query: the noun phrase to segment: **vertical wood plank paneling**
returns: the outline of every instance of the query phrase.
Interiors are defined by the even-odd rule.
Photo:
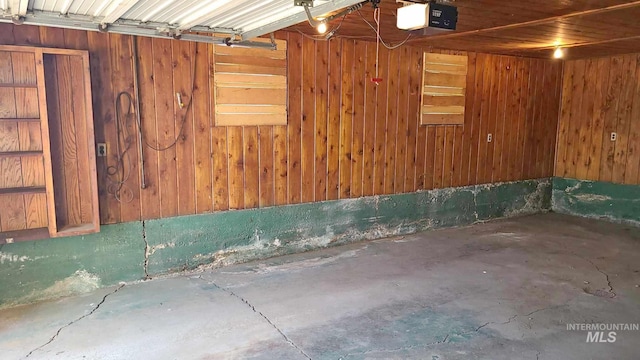
[[[568,61],[565,66],[565,73],[562,86],[563,90],[571,89],[562,96],[559,125],[560,129],[557,140],[557,148],[566,150],[565,160],[558,154],[555,172],[556,176],[564,176],[597,181],[631,184],[640,184],[638,176],[640,164],[639,146],[640,116],[640,54],[595,59]],[[584,76],[584,87],[578,88],[570,86],[576,82],[579,71],[567,72],[567,69],[577,69],[585,67]],[[618,137],[613,142],[610,137],[614,131]],[[575,103],[576,98],[582,99],[579,108]],[[566,135],[564,129],[571,129]],[[569,160],[572,153],[574,161]]]
[[[377,86],[371,79],[375,77],[376,55],[376,46],[372,43],[367,43],[366,48],[366,60],[365,77],[363,80],[365,84],[365,98],[363,144],[363,196],[370,196],[374,194],[374,179],[375,157],[375,141],[377,126],[376,110],[377,100]]]
[[[155,84],[156,132],[156,143],[150,143],[154,148],[159,150],[154,150],[158,157],[158,183],[160,203],[160,217],[167,217],[178,215],[178,207],[176,195],[177,191],[176,148],[172,144],[176,139],[176,124],[180,124],[176,120],[174,107],[178,107],[173,90],[172,55],[172,46],[174,42],[162,39],[153,39],[153,71]],[[171,88],[171,92],[166,90]]]
[[[329,42],[319,42],[316,44],[315,65],[316,72],[315,87],[315,167],[315,201],[324,201],[327,197],[327,182],[328,170],[327,165],[328,117],[329,61]]]
[[[615,183],[625,183],[627,156],[628,140],[630,127],[635,87],[636,57],[631,55],[625,55],[625,65],[623,75],[624,82],[623,84],[618,107],[616,132],[619,134],[615,143],[615,148],[613,162],[613,172],[612,181]],[[638,121],[636,118],[632,120]]]
[[[366,43],[362,41],[355,41],[354,46],[354,55],[353,116],[351,160],[352,165],[351,180],[351,197],[361,197],[363,192],[363,155],[363,139],[365,115],[365,100],[366,54]]]
[[[140,197],[141,215],[143,219],[157,218],[160,217],[160,184],[161,180],[158,173],[158,152],[147,146],[147,143],[152,144],[158,144],[157,138],[156,119],[156,103],[155,94],[153,90],[155,86],[154,65],[153,59],[154,49],[151,38],[140,37],[136,39],[138,48],[138,58],[139,70],[138,79],[140,90],[140,107],[141,125],[143,137],[144,155],[145,189],[141,190]]]
[[[570,114],[572,101],[572,87],[574,72],[573,70],[575,62],[565,62],[564,65],[562,87],[562,108],[560,114],[560,123],[558,127],[556,154],[556,159],[555,176],[564,176],[567,166],[567,140],[569,125]]]
[[[491,175],[487,168],[491,166],[489,162],[487,135],[492,131],[490,125],[490,110],[493,102],[491,89],[495,86],[496,78],[491,75],[495,74],[495,68],[499,63],[499,57],[486,56],[483,66],[485,70],[483,73],[483,85],[481,95],[480,133],[478,153],[478,161],[477,168],[476,183],[482,184],[487,182],[487,174]]]
[[[214,127],[211,132],[212,142],[213,170],[213,187],[214,191],[213,195],[214,201],[214,211],[223,211],[229,209],[229,161],[227,129],[226,127]]]
[[[549,62],[539,61],[536,83],[538,84],[535,98],[537,105],[534,114],[534,118],[533,145],[531,158],[533,162],[530,167],[529,178],[541,178],[542,158],[547,156],[542,153],[543,131],[544,127],[540,124],[545,124],[545,107],[544,94],[545,90],[544,85],[545,74],[548,67]]]
[[[505,140],[508,144],[505,149],[508,151],[506,164],[504,164],[506,173],[505,178],[508,179],[513,179],[516,168],[516,164],[521,160],[517,158],[517,144],[519,132],[519,105],[521,101],[522,77],[522,66],[523,62],[522,59],[512,59],[512,85],[509,94],[507,95],[508,103],[508,110],[507,121],[504,127],[511,133]]]
[[[259,169],[258,128],[257,126],[245,126],[243,130],[243,141],[244,145],[243,150],[244,192],[244,208],[248,209],[258,207],[260,198],[259,189],[260,172]]]
[[[90,64],[95,138],[97,142],[105,142],[112,139],[115,134],[113,106],[114,101],[113,96],[111,77],[111,70],[109,34],[90,31],[87,35],[88,46],[90,50]],[[107,182],[106,157],[97,159],[97,174],[99,186],[99,203],[101,223],[105,224],[114,223],[120,221],[120,210],[115,199],[108,192],[104,187]],[[63,32],[59,29],[41,28],[41,34],[46,33],[47,46],[64,46]],[[158,213],[149,214],[147,218],[153,218],[160,217]],[[155,120],[152,124],[155,130]]]
[[[482,122],[481,120],[484,97],[482,95],[483,83],[485,78],[484,73],[487,56],[483,54],[477,54],[475,64],[475,75],[473,81],[473,86],[467,86],[467,89],[473,89],[467,100],[468,105],[470,101],[474,102],[472,107],[467,106],[466,113],[470,113],[472,118],[471,120],[472,124],[470,129],[471,133],[469,171],[467,185],[476,184],[477,182],[479,151],[483,138],[483,134],[480,129]]]
[[[524,163],[523,171],[525,178],[534,178],[535,176],[536,146],[538,133],[537,128],[541,123],[538,117],[540,113],[539,105],[540,94],[543,90],[540,81],[541,75],[544,71],[544,62],[536,59],[532,61],[532,71],[531,75],[532,79],[532,86],[529,87],[529,94],[530,98],[527,111],[527,135],[525,140]]]
[[[444,138],[444,142],[443,155],[444,163],[442,169],[442,182],[441,187],[445,188],[447,187],[451,187],[453,182],[453,173],[454,171],[453,166],[455,150],[455,132],[456,126],[444,126],[445,133]]]
[[[408,91],[407,130],[407,147],[405,165],[406,170],[405,187],[405,192],[412,192],[418,190],[417,186],[416,175],[418,131],[420,127],[419,122],[421,88],[422,62],[422,52],[415,49],[408,49],[409,78]]]
[[[390,51],[383,47],[381,47],[378,55],[377,76],[381,77],[383,80],[380,84],[376,85],[376,126],[374,152],[374,172],[373,170],[374,195],[385,194],[385,180],[386,158],[386,153],[388,149],[386,136],[387,134],[387,100],[389,96],[389,77],[390,69],[389,65]]]
[[[156,106],[154,89],[155,83],[155,78],[153,70],[153,56],[145,56],[145,54],[153,54],[153,44],[150,38],[141,37],[137,39],[138,53],[138,85],[140,88],[140,121],[143,135],[144,151],[145,189],[141,190],[140,195],[141,213],[142,219],[154,219],[160,217],[160,192],[158,172],[158,153],[146,145],[147,143],[152,144],[158,144],[155,118],[156,110]]]
[[[329,83],[328,110],[327,133],[327,200],[338,199],[339,189],[339,164],[340,142],[341,95],[341,83],[342,64],[341,60],[343,40],[334,38],[329,41],[329,69],[328,73]]]
[[[194,77],[193,108],[194,126],[193,139],[195,168],[194,172],[195,178],[195,189],[196,213],[204,213],[213,211],[213,193],[212,144],[211,131],[212,123],[210,102],[212,94],[210,93],[209,84],[210,65],[209,64],[209,53],[212,53],[212,46],[207,44],[199,43],[195,43],[195,60],[196,65]]]
[[[16,44],[16,41],[14,36],[14,32],[15,26],[9,23],[0,23],[0,43],[7,44]]]
[[[377,62],[375,43],[341,39],[317,42],[293,33],[280,32],[276,37],[288,40],[288,126],[212,127],[215,110],[211,102],[213,77],[210,67],[213,56],[210,45],[145,38],[138,38],[140,101],[143,137],[152,147],[163,148],[172,143],[179,134],[185,112],[184,130],[175,147],[160,151],[145,148],[146,189],[140,190],[139,168],[133,169],[130,183],[135,201],[120,204],[106,190],[105,167],[98,158],[102,222],[107,223],[227,210],[383,194],[549,175],[549,168],[555,162],[547,158],[554,152],[555,119],[560,70],[556,62],[469,53],[465,126],[418,126],[422,49],[410,47],[388,50],[382,47]],[[92,83],[97,142],[107,142],[109,150],[115,150],[117,139],[113,97],[123,89],[133,94],[131,37],[119,35],[35,28],[19,35],[19,42],[39,41],[54,47],[88,48],[91,53]],[[622,127],[629,129],[624,157],[628,159],[637,151],[633,123],[622,120]],[[17,131],[23,147],[36,146],[38,142],[23,124]],[[178,106],[175,92],[180,92],[184,103],[193,101],[188,112]],[[597,131],[597,123],[594,119],[591,129],[577,128],[582,138]],[[590,137],[585,152],[591,153],[601,139]],[[7,30],[0,37],[15,41],[13,27],[2,25]],[[28,220],[29,227],[41,221],[33,210]],[[612,115],[615,129],[621,114],[616,107]],[[639,172],[625,161],[625,174]],[[369,80],[377,74],[384,81],[376,86]],[[594,104],[594,116],[607,105]],[[139,166],[137,151],[132,151],[134,166]],[[609,84],[602,88],[604,99],[609,95]],[[486,143],[487,133],[493,133],[493,143]],[[590,108],[578,107],[589,118]],[[608,111],[602,110],[602,129]],[[114,152],[109,151],[109,164],[113,163]],[[196,80],[192,94],[191,88],[192,74]],[[28,208],[33,199],[23,199]],[[613,153],[621,155],[615,143]],[[559,127],[574,130],[561,122]],[[136,135],[135,124],[129,133]],[[572,114],[562,112],[561,119]]]
[[[494,104],[496,113],[492,144],[494,148],[492,163],[492,173],[491,182],[502,182],[504,178],[502,171],[502,163],[507,155],[504,148],[507,139],[507,135],[504,130],[504,125],[508,100],[507,92],[509,88],[510,74],[511,74],[510,65],[511,58],[507,57],[502,57],[502,61],[498,75],[500,79],[499,84],[497,101],[495,105]]]
[[[594,116],[592,130],[589,136],[591,139],[588,157],[588,167],[587,174],[585,179],[592,180],[598,180],[601,160],[603,138],[602,134],[604,129],[605,115],[606,111],[605,104],[608,89],[610,58],[601,58],[597,60],[597,72],[593,75],[597,80],[595,97],[594,98]],[[558,147],[564,146],[564,139],[557,138]],[[569,119],[566,118],[560,118],[560,126]]]
[[[590,144],[590,136],[594,112],[594,102],[595,92],[597,85],[595,82],[597,78],[592,75],[596,73],[597,60],[585,60],[585,75],[583,79],[584,83],[583,87],[584,91],[583,99],[583,103],[581,107],[581,112],[576,119],[577,124],[577,141],[575,155],[575,177],[582,179],[586,178],[588,170],[588,159],[587,155]]]
[[[341,107],[340,132],[339,181],[339,198],[351,198],[351,193],[352,138],[353,120],[354,64],[354,41],[350,40],[343,40],[342,66]]]
[[[73,99],[71,78],[72,71],[69,56],[60,56],[57,60],[57,72],[59,100],[58,104],[60,112],[62,147],[64,153],[62,165],[64,170],[64,188],[71,189],[75,189],[79,188],[78,177],[78,168],[76,148],[76,128],[74,118]],[[68,205],[66,216],[66,225],[71,224],[75,225],[82,223],[80,208],[80,198],[73,193],[63,191],[58,193],[62,193],[66,195],[66,201]]]
[[[497,130],[499,126],[498,118],[500,118],[502,114],[503,98],[503,86],[505,78],[503,73],[504,69],[503,65],[506,61],[506,57],[500,55],[494,64],[493,79],[490,90],[490,103],[487,121],[488,121],[488,133],[492,133],[492,141],[487,143],[486,158],[487,163],[484,169],[483,183],[491,183],[494,175],[495,165],[494,160],[494,155],[499,156],[499,149],[496,154],[496,144],[502,141],[497,139],[498,137]]]
[[[604,131],[602,135],[602,143],[599,180],[611,182],[613,178],[613,170],[615,147],[615,142],[610,140],[610,136],[611,132],[615,132],[617,124],[617,116],[620,97],[624,82],[623,76],[624,66],[624,57],[612,57],[609,72],[609,83],[605,105],[604,126]],[[565,141],[565,147],[569,148],[571,145],[570,141]]]
[[[397,49],[389,52],[389,59],[388,72],[387,76],[388,80],[386,115],[385,137],[385,141],[384,145],[385,149],[384,182],[384,194],[391,194],[395,192],[395,177],[398,127],[398,99],[397,95],[399,91],[398,86],[398,82],[400,78],[400,65],[399,60],[400,51]]]
[[[640,173],[640,55],[634,55],[636,62],[636,68],[634,80],[634,89],[633,108],[629,119],[630,125],[628,135],[628,145],[626,166],[624,183],[629,184],[638,184]]]
[[[40,44],[43,46],[61,48],[65,48],[65,36],[64,29],[58,28],[40,27]],[[92,32],[87,32],[87,46],[91,49],[95,49],[95,38],[102,38],[106,40],[108,34],[102,33],[103,36],[97,36]],[[105,59],[108,60],[108,57]]]
[[[436,126],[426,126],[427,130],[426,135],[426,143],[425,156],[424,189],[433,189],[434,187],[435,168],[436,150]]]
[[[460,148],[460,165],[458,170],[459,174],[458,186],[464,186],[469,184],[470,166],[470,161],[473,138],[473,129],[474,97],[472,91],[475,80],[477,53],[468,53],[468,67],[466,89],[469,89],[468,94],[465,98],[465,119],[461,137],[462,145]]]
[[[195,43],[181,41],[174,44],[173,49],[173,94],[180,94],[184,105],[183,107],[174,105],[176,122],[176,128],[175,133],[178,138],[176,149],[177,193],[178,215],[186,215],[195,213],[196,207],[196,195],[194,148],[195,141],[194,116],[194,98],[195,84],[193,74],[196,65]]]
[[[243,146],[244,142],[243,135],[243,127],[227,127],[228,155],[228,164],[229,168],[228,172],[229,180],[229,209],[245,209],[244,198],[244,192],[245,188],[244,179],[244,160],[243,155],[244,151]]]
[[[120,122],[120,133],[117,132],[118,126],[116,126],[115,138],[111,144],[119,140],[121,152],[128,147],[130,148],[126,153],[127,158],[120,165],[123,169],[122,176],[112,176],[111,181],[120,181],[127,179],[121,189],[120,216],[120,221],[131,221],[140,219],[141,215],[140,204],[140,173],[137,146],[137,136],[138,130],[135,124],[134,116],[126,118],[128,111],[135,113],[136,110],[126,97],[121,97],[123,107]],[[135,97],[133,87],[133,64],[132,53],[133,37],[115,34],[110,34],[111,63],[112,75],[112,86],[115,98],[123,91]],[[109,152],[112,156],[109,160],[111,164],[117,164],[119,155],[116,151],[117,146],[113,146]],[[71,41],[73,46],[82,47],[82,43],[75,41]],[[131,138],[127,138],[127,134],[131,134]],[[125,163],[130,161],[130,166]],[[65,39],[67,34],[65,29]]]
[[[84,82],[84,70],[83,59],[78,56],[73,56],[69,58],[70,68],[72,72],[71,77],[71,90],[74,118],[74,123],[76,131],[76,137],[75,142],[79,155],[88,153],[89,147],[87,139],[87,118],[88,116],[85,101],[81,101],[85,95]],[[78,175],[78,191],[80,203],[80,215],[81,223],[85,224],[93,222],[92,192],[90,178],[86,176],[86,170],[82,169],[89,169],[89,159],[85,156],[77,156]],[[42,184],[44,185],[44,175]]]
[[[545,72],[549,82],[545,81],[546,94],[553,91],[553,96],[546,96],[545,101],[547,105],[545,113],[546,118],[544,122],[545,125],[543,129],[546,137],[545,148],[542,154],[544,162],[542,178],[553,175],[555,159],[554,153],[556,146],[556,139],[559,117],[559,112],[561,81],[561,70],[562,64],[559,62],[552,62],[548,71]]]
[[[408,122],[407,118],[408,114],[409,71],[407,69],[407,64],[410,64],[410,55],[408,47],[403,47],[395,50],[398,54],[398,69],[401,65],[404,71],[399,71],[397,86],[397,118],[395,167],[394,190],[395,193],[403,193],[406,177],[406,157],[408,134]]]
[[[14,45],[37,46],[40,44],[40,31],[39,27],[30,25],[20,25],[19,31],[13,31],[14,39]]]
[[[433,172],[433,188],[437,189],[443,187],[444,181],[445,155],[446,133],[446,126],[435,126],[434,159]]]
[[[581,116],[582,103],[584,88],[584,81],[586,61],[580,61],[575,64],[572,80],[572,105],[570,111],[569,116],[575,120],[570,122],[567,133],[566,162],[568,166],[564,176],[575,177],[576,165],[576,149],[579,144],[579,135]]]
[[[302,43],[302,64],[307,64],[302,66],[302,106],[301,129],[301,174],[302,178],[301,197],[301,202],[310,202],[314,201],[315,195],[315,145],[316,136],[315,132],[316,110],[316,63],[315,59],[316,55],[316,41],[305,37]]]
[[[288,107],[288,124],[287,128],[288,134],[288,203],[293,204],[300,203],[301,199],[302,172],[301,167],[301,129],[302,107],[302,76],[303,68],[302,61],[294,59],[302,59],[303,54],[302,49],[303,40],[300,34],[289,33],[288,36],[288,85],[289,98]]]
[[[259,203],[259,207],[266,207],[275,205],[274,190],[274,149],[273,126],[261,126],[258,128],[259,144],[259,169],[260,173],[259,184],[259,190],[260,194]]]
[[[274,187],[275,195],[275,205],[283,205],[288,203],[288,165],[287,130],[286,126],[274,126],[274,159],[275,183]]]

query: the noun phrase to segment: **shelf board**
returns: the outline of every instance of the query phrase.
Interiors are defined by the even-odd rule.
[[[30,156],[42,156],[44,152],[40,151],[15,151],[11,152],[0,152],[0,157],[11,157]]]
[[[47,189],[43,186],[33,186],[31,187],[26,187],[4,188],[0,188],[0,195],[9,195],[28,194],[45,193]]]
[[[68,236],[72,236],[88,234],[97,232],[97,226],[92,223],[84,223],[86,224],[71,225],[67,225],[59,228],[56,234],[54,234],[55,237]]]
[[[17,122],[40,122],[40,119],[38,118],[0,118],[0,122],[4,121]]]
[[[8,243],[12,243],[26,241],[46,239],[50,238],[50,236],[47,228],[33,228],[35,229],[13,230],[15,231],[0,232],[0,245]]]
[[[0,83],[0,88],[37,88],[37,84],[16,84],[10,83],[12,84],[4,83]]]

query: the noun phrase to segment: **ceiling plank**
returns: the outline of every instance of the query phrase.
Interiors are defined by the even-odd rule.
[[[539,19],[493,27],[460,32],[451,33],[431,36],[430,39],[437,40],[446,39],[463,36],[480,34],[490,32],[537,25],[551,23],[572,18],[601,14],[607,12],[626,9],[640,6],[640,1],[635,1],[627,3],[618,4],[600,8],[580,11],[568,14]]]

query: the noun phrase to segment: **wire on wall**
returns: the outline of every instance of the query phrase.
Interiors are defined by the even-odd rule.
[[[398,48],[402,46],[411,38],[412,34],[410,32],[407,36],[403,41],[395,45],[390,45],[385,42],[381,35],[379,28],[379,21],[380,16],[379,12],[379,8],[374,10],[374,21],[378,26],[378,28],[369,22],[365,17],[359,9],[357,11],[362,20],[374,31],[378,39],[385,48],[392,50]],[[376,18],[376,11],[378,11],[378,14]]]
[[[133,192],[127,184],[133,168],[130,155],[130,151],[135,141],[134,136],[130,132],[130,121],[134,121],[134,128],[138,129],[139,139],[146,147],[159,152],[166,151],[176,146],[179,141],[185,138],[184,130],[188,115],[192,107],[196,79],[197,59],[195,55],[191,57],[192,70],[191,75],[191,93],[186,104],[182,103],[182,95],[177,93],[178,106],[182,110],[179,131],[174,140],[166,145],[152,144],[146,140],[143,132],[139,107],[135,103],[132,95],[126,91],[119,92],[115,99],[116,126],[117,140],[115,144],[116,159],[114,165],[105,164],[107,177],[107,192],[115,197],[118,202],[127,203],[133,201]],[[144,166],[144,159],[140,159],[140,167]],[[142,189],[147,188],[143,184]]]
[[[185,137],[183,133],[188,114],[189,114],[193,101],[193,94],[195,90],[196,73],[197,65],[197,57],[195,53],[191,58],[192,71],[191,74],[191,89],[189,99],[186,104],[182,104],[182,97],[180,93],[177,93],[177,100],[179,108],[184,110],[183,111],[180,123],[180,129],[174,140],[166,146],[159,146],[157,139],[155,145],[149,143],[144,136],[142,129],[141,120],[137,120],[137,126],[145,145],[152,150],[160,152],[168,150],[174,147],[180,139],[184,139]],[[197,47],[193,50],[197,52]]]
[[[134,105],[132,96],[127,91],[121,91],[117,96],[115,101],[116,115],[116,125],[117,139],[115,144],[116,148],[116,161],[114,165],[106,165],[106,171],[108,183],[107,188],[107,192],[115,197],[117,201],[127,203],[133,201],[133,193],[130,188],[126,183],[130,176],[132,167],[129,151],[133,142],[133,138],[129,131],[129,126],[128,122],[133,118]],[[125,99],[127,107],[123,108],[123,102]]]

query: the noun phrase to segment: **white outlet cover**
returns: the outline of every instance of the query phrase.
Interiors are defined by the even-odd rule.
[[[617,139],[617,133],[615,132],[611,132],[611,133],[610,137],[611,141],[616,141]]]
[[[487,142],[490,142],[488,143],[492,142],[492,135],[490,132],[487,136]]]

